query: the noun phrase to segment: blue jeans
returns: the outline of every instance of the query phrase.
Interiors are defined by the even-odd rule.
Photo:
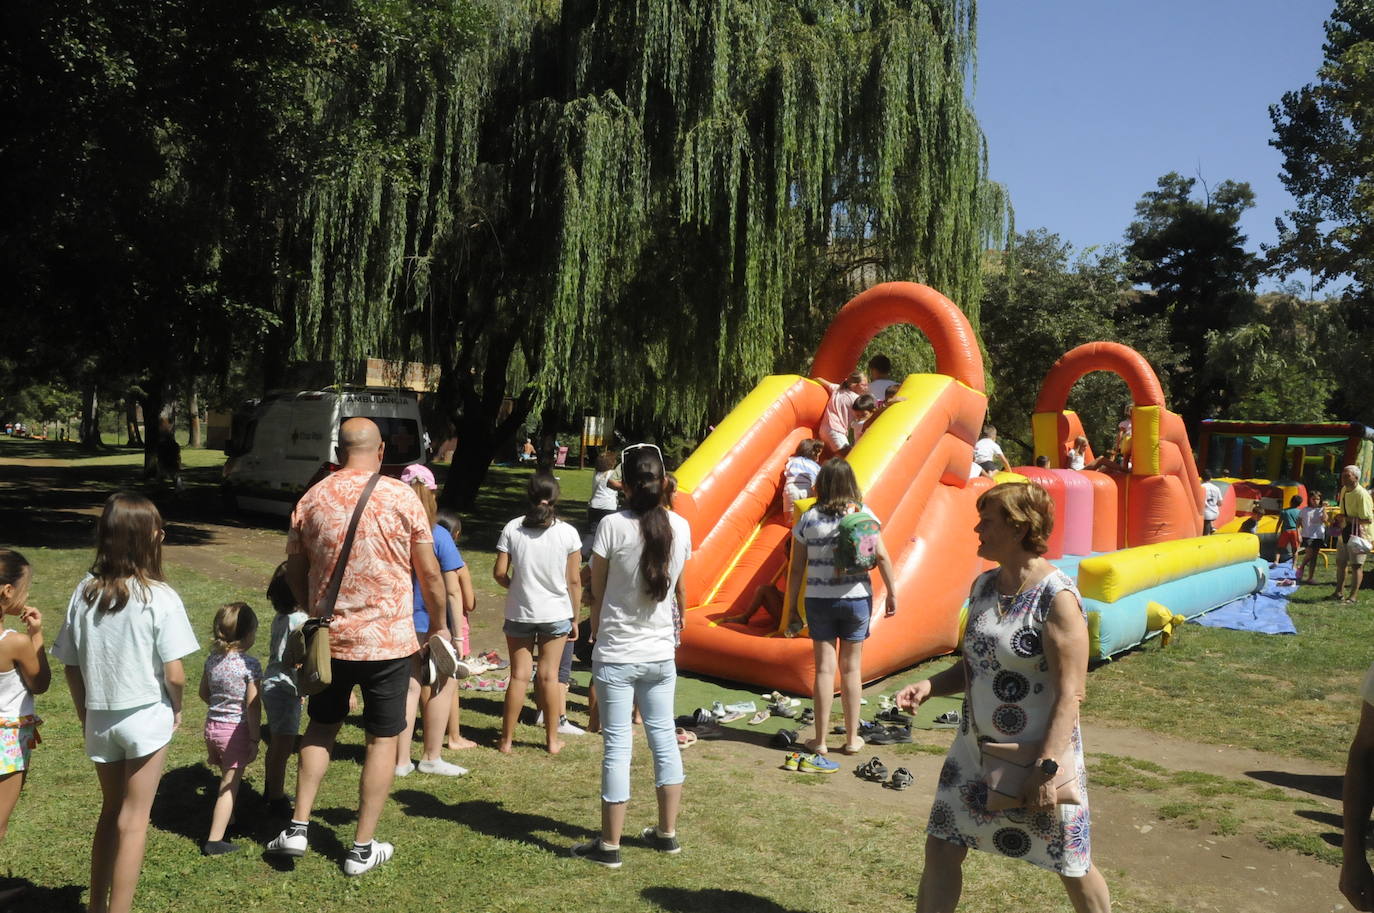
[[[602,771],[602,800],[611,803],[627,802],[630,796],[630,768],[632,756],[632,717],[634,704],[638,703],[654,765],[656,787],[681,784],[685,778],[675,732],[674,703],[676,675],[675,660],[670,659],[651,663],[594,663],[593,677],[599,704],[604,749]]]

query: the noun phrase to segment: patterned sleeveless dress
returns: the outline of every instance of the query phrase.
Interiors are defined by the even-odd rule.
[[[987,789],[983,781],[978,741],[1021,742],[1043,739],[1057,693],[1042,648],[1042,633],[1053,599],[1061,591],[1070,591],[1082,606],[1074,581],[1056,569],[1027,591],[1010,598],[996,593],[996,568],[979,576],[972,586],[967,626],[962,646],[968,681],[960,728],[945,761],[927,825],[928,834],[954,844],[1020,859],[1069,877],[1082,877],[1090,868],[1090,827],[1082,744],[1077,722],[1071,737],[1084,802],[1081,806],[1057,805],[1052,809],[991,811],[986,807]]]

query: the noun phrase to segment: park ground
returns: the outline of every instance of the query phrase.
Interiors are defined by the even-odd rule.
[[[568,857],[567,847],[591,834],[598,818],[599,738],[575,738],[557,759],[543,754],[536,729],[524,725],[511,758],[493,751],[501,710],[493,695],[464,696],[464,729],[482,747],[445,755],[473,770],[460,780],[413,775],[396,783],[378,835],[397,844],[395,861],[357,880],[339,872],[355,813],[361,730],[346,726],[318,803],[309,855],[286,869],[263,858],[258,848],[278,829],[262,812],[260,766],[250,772],[240,806],[242,853],[208,860],[199,856],[216,778],[205,765],[197,688],[204,654],[189,657],[186,711],[155,806],[137,908],[148,911],[236,908],[241,910],[688,911],[782,913],[911,910],[922,867],[923,825],[950,732],[918,730],[914,744],[866,751],[829,778],[786,773],[766,739],[780,724],[726,726],[727,737],[688,748],[681,856],[661,857],[626,840],[623,869],[611,872]],[[1094,860],[1112,885],[1116,909],[1150,912],[1303,913],[1346,909],[1337,889],[1343,756],[1359,712],[1358,683],[1370,661],[1374,614],[1368,593],[1353,607],[1325,600],[1335,570],[1326,567],[1289,605],[1300,634],[1281,637],[1187,626],[1166,649],[1156,641],[1091,672],[1083,715],[1091,785]],[[242,598],[267,615],[263,589],[285,546],[283,521],[225,514],[216,493],[223,455],[189,448],[186,492],[138,480],[139,454],[124,449],[89,458],[72,445],[0,439],[0,544],[22,549],[36,569],[31,602],[44,612],[49,643],[55,638],[69,594],[90,562],[93,521],[105,496],[119,488],[144,491],[158,503],[168,521],[166,570],[204,644],[215,607]],[[23,910],[82,911],[89,845],[100,796],[62,676],[57,671],[51,691],[39,699],[43,740],[0,856],[0,884],[31,884]],[[479,592],[472,642],[505,652],[499,629],[502,595],[490,578],[495,537],[504,521],[519,513],[524,470],[495,468],[460,542]],[[1028,866],[974,852],[965,867],[966,911],[1070,911],[1056,877]],[[913,788],[896,793],[853,777],[853,768],[874,754],[916,774]],[[653,822],[650,767],[640,736],[627,834]],[[732,685],[683,675],[677,710],[749,696]],[[591,472],[561,469],[565,518],[581,519]],[[871,713],[879,696],[945,667],[938,658],[867,689]],[[578,669],[569,712],[584,723],[587,670]]]

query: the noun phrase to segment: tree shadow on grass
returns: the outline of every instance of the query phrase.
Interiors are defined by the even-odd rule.
[[[720,889],[693,889],[659,886],[645,888],[640,894],[647,901],[670,913],[717,913],[721,911],[749,911],[753,913],[805,913],[799,909],[783,907],[770,899],[746,892]]]
[[[573,825],[540,815],[509,811],[499,801],[473,800],[452,804],[444,802],[431,794],[409,789],[395,792],[392,797],[401,804],[406,814],[456,822],[480,833],[518,843],[534,845],[554,855],[565,856],[573,842],[593,835],[593,831],[585,827]],[[568,838],[566,843],[553,843],[542,835],[552,833]]]
[[[80,885],[67,885],[59,887],[40,886],[24,878],[0,877],[0,913],[19,913],[23,911],[54,913],[85,913],[86,907],[81,902],[81,896],[87,887]]]
[[[1298,774],[1286,771],[1259,770],[1246,772],[1246,776],[1267,783],[1304,792],[1332,800],[1340,800],[1342,796],[1343,777],[1339,775],[1326,775]]]

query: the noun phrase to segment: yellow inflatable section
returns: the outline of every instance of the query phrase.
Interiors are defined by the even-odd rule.
[[[1079,566],[1078,586],[1083,597],[1105,603],[1112,603],[1137,592],[1217,568],[1254,559],[1258,553],[1258,539],[1250,534],[1218,534],[1209,537],[1182,539],[1128,549],[1112,554],[1084,559]]]

